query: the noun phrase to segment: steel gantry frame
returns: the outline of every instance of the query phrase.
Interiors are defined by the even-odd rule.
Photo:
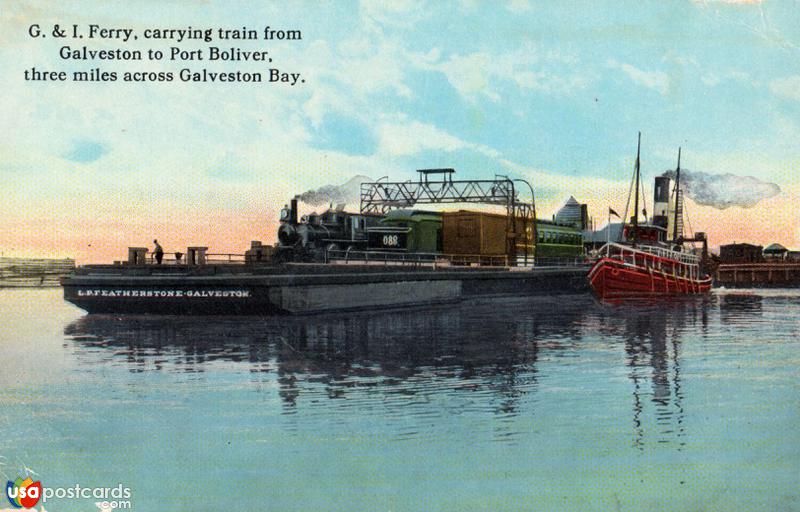
[[[518,179],[513,180],[505,176],[497,176],[492,180],[453,180],[454,168],[418,170],[419,176],[418,181],[395,182],[382,181],[362,183],[360,193],[361,204],[360,209],[362,213],[385,213],[392,209],[412,207],[417,204],[440,204],[471,203],[488,204],[505,206],[507,213],[507,254],[512,265],[516,264],[519,256],[523,257],[524,264],[533,263],[534,259],[533,247],[537,239],[535,202],[532,187],[527,181]],[[524,183],[531,190],[531,203],[518,201],[515,182]],[[520,222],[523,229],[518,231]]]

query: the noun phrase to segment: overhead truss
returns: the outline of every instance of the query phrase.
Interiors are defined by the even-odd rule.
[[[507,211],[509,234],[508,253],[510,260],[515,261],[520,253],[524,254],[525,261],[533,258],[532,249],[535,238],[535,205],[532,199],[530,203],[518,201],[515,183],[523,180],[513,180],[504,176],[497,176],[491,180],[453,180],[454,168],[419,170],[419,181],[394,182],[384,181],[362,183],[360,193],[361,213],[385,213],[393,209],[413,207],[418,204],[440,204],[475,203],[505,206]]]

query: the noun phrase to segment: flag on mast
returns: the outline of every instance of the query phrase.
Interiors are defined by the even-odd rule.
[[[609,215],[613,215],[618,218],[620,218],[619,214],[614,210],[610,207],[609,208]]]

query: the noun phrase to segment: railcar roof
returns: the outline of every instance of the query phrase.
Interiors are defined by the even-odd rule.
[[[385,220],[399,220],[415,222],[426,221],[441,221],[442,214],[440,212],[417,210],[400,209],[390,211],[385,215]]]

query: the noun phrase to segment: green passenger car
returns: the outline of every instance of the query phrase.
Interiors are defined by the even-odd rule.
[[[368,228],[368,246],[370,250],[388,251],[402,251],[422,253],[440,253],[442,249],[442,218],[441,213],[416,210],[394,210],[387,213],[376,227]]]
[[[583,240],[581,232],[576,227],[569,225],[557,224],[553,222],[544,220],[537,220],[537,236],[536,257],[538,262],[547,262],[547,260],[562,259],[573,259],[581,257],[584,253]]]

